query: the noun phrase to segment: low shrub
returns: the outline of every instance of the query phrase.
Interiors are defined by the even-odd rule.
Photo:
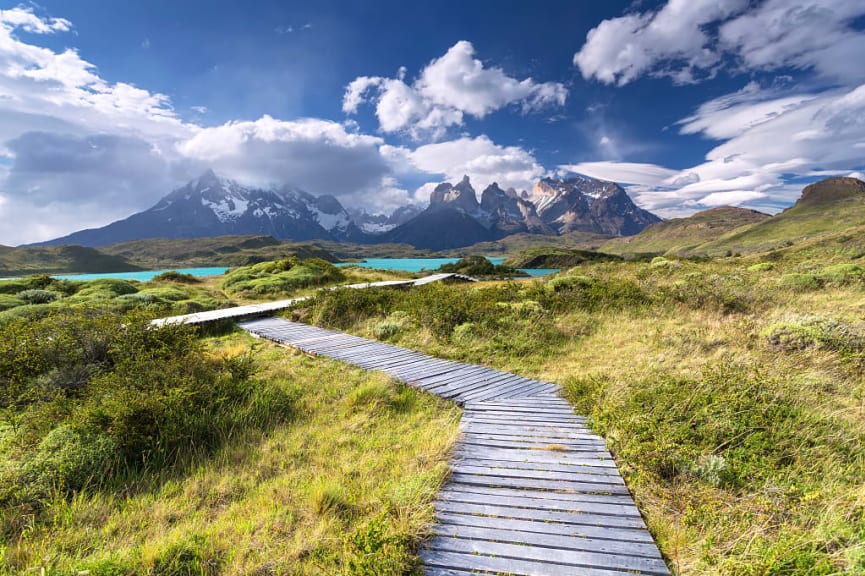
[[[802,316],[771,324],[761,332],[761,336],[766,340],[769,346],[777,350],[786,351],[800,350],[808,348],[817,347],[849,354],[856,354],[865,350],[865,330],[861,327],[829,317],[821,316]]]
[[[201,283],[201,280],[192,274],[182,273],[173,270],[164,272],[155,276],[151,280],[151,282],[171,282],[185,284],[197,284]]]
[[[40,289],[27,289],[16,294],[16,298],[30,304],[46,304],[55,301],[63,295],[55,291]]]
[[[373,331],[376,338],[380,340],[390,340],[399,334],[403,327],[403,322],[387,319],[376,324]]]
[[[762,262],[750,266],[746,269],[750,272],[764,272],[773,270],[776,266],[770,262]]]
[[[228,273],[222,282],[223,289],[230,294],[242,294],[252,296],[277,295],[289,295],[303,288],[325,285],[345,280],[345,275],[343,271],[329,262],[314,258],[301,260],[295,256],[287,259],[256,264],[238,268]]]
[[[820,278],[826,281],[838,284],[845,284],[865,279],[865,270],[862,266],[851,264],[838,264],[824,268],[819,274]]]
[[[24,459],[18,480],[23,488],[17,497],[25,501],[43,499],[47,497],[55,490],[67,493],[79,490],[91,483],[98,484],[117,462],[118,448],[116,441],[106,434],[91,434],[77,430],[70,425],[60,425],[47,434],[41,441],[33,452]]]
[[[778,287],[796,291],[807,291],[820,289],[823,285],[819,277],[809,273],[790,273],[782,276],[778,281]]]

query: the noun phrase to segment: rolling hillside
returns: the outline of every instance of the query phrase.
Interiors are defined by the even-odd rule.
[[[91,248],[76,246],[36,247],[17,248],[0,246],[0,277],[9,277],[40,273],[90,273],[121,272],[141,270],[142,268],[117,255],[108,255]]]
[[[724,206],[700,212],[686,218],[676,218],[651,225],[635,236],[610,239],[601,247],[604,252],[620,254],[663,253],[688,254],[699,246],[733,230],[765,221],[770,216],[756,211],[736,207]]]
[[[703,211],[686,218],[675,219],[650,226],[634,237],[613,239],[601,246],[602,251],[620,254],[634,254],[649,253],[685,256],[723,256],[729,254],[750,254],[782,249],[829,235],[842,233],[852,227],[865,225],[865,182],[852,178],[828,178],[805,187],[801,197],[793,206],[774,216],[740,208],[724,207]]]

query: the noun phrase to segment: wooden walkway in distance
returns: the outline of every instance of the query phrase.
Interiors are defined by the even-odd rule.
[[[153,320],[151,324],[158,327],[170,324],[203,324],[227,320],[237,320],[268,315],[289,308],[295,304],[310,297],[308,296],[295,298],[247,305],[168,317]],[[377,282],[342,285],[322,289],[326,290],[345,289],[362,289],[380,287],[403,287],[420,286],[440,281],[455,280],[466,282],[477,282],[477,279],[465,275],[454,273],[440,273],[422,277],[418,279],[381,281]]]
[[[637,574],[666,575],[670,574],[630,495],[602,439],[591,432],[558,393],[558,386],[479,366],[435,358],[408,349],[281,319],[270,318],[244,322],[239,325],[250,333],[316,355],[322,355],[368,369],[380,370],[410,385],[459,402],[464,406],[460,437],[451,462],[452,473],[435,504],[437,522],[433,536],[419,552],[426,574],[432,576],[467,576],[475,574],[623,576]]]

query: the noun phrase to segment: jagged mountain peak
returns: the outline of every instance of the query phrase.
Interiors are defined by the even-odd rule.
[[[436,208],[447,206],[470,215],[477,215],[479,208],[476,192],[472,186],[469,178],[466,174],[457,185],[453,185],[447,182],[440,183],[433,191],[430,197],[430,208]]]

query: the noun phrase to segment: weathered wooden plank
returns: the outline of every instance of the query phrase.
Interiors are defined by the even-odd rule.
[[[422,550],[420,556],[425,566],[486,571],[498,574],[506,574],[510,576],[634,576],[633,572],[581,567],[577,571],[573,565],[556,564],[538,561],[526,560],[489,556],[467,553],[461,553],[433,550]]]
[[[486,447],[478,447],[459,444],[453,455],[458,458],[469,458],[490,459],[502,461],[566,464],[592,465],[592,462],[597,462],[601,465],[607,465],[602,463],[614,462],[609,453],[603,450],[584,452],[569,452],[542,450],[529,450]]]
[[[481,372],[476,376],[462,379],[455,382],[439,383],[429,389],[437,394],[441,394],[456,390],[462,390],[466,391],[470,389],[471,384],[478,383],[500,386],[506,382],[518,380],[520,378],[511,374],[503,374],[494,372],[486,373]]]
[[[534,387],[531,380],[521,378],[510,382],[492,387],[482,391],[478,391],[470,392],[464,395],[465,402],[472,402],[492,396],[497,396],[511,391],[528,389]]]
[[[436,520],[443,524],[462,526],[470,526],[484,528],[494,528],[504,530],[513,530],[580,537],[581,538],[594,538],[625,543],[654,544],[651,535],[645,530],[622,529],[599,526],[516,519],[476,515],[441,512],[436,512]]]
[[[579,473],[597,476],[611,476],[620,477],[617,470],[614,466],[587,465],[582,463],[576,465],[571,463],[566,464],[543,462],[510,461],[491,458],[486,458],[481,454],[467,456],[455,455],[452,460],[454,465],[464,463],[476,466],[482,466],[514,470],[529,470],[551,472],[559,474]]]
[[[567,461],[550,459],[521,459],[509,455],[504,458],[499,458],[494,455],[477,451],[466,451],[461,449],[453,454],[452,460],[454,464],[467,462],[476,465],[487,466],[491,465],[504,468],[519,469],[547,469],[553,471],[564,470],[575,470],[582,473],[600,475],[615,475],[619,473],[614,466],[610,466],[604,459],[595,457],[591,454],[579,460],[571,460]]]
[[[574,502],[543,500],[538,499],[532,500],[518,496],[511,497],[469,493],[455,493],[443,492],[439,498],[440,502],[493,506],[511,507],[523,510],[532,510],[538,512],[550,512],[583,514],[585,518],[593,517],[598,519],[597,523],[588,521],[582,523],[633,528],[645,528],[641,518],[632,507],[625,506],[605,505],[594,503],[579,504]],[[628,510],[627,514],[614,513],[615,510]],[[546,521],[550,518],[535,518],[530,519]],[[509,517],[523,517],[507,515]]]
[[[632,516],[619,516],[588,513],[566,512],[533,508],[524,508],[500,505],[470,503],[450,500],[440,500],[435,503],[435,510],[443,512],[478,515],[546,522],[557,522],[567,524],[588,525],[637,530],[646,530],[641,518]]]
[[[601,514],[612,514],[634,516],[641,516],[629,496],[621,496],[617,497],[553,492],[553,491],[484,487],[450,484],[441,490],[440,495],[441,499],[452,498],[456,499],[469,498],[477,498],[482,503],[500,503],[494,499],[509,498],[521,502],[523,507],[534,507],[555,509],[560,506],[568,507],[573,506],[585,511]]]
[[[437,383],[436,385],[429,387],[429,390],[437,395],[444,396],[455,393],[468,393],[469,391],[492,386],[500,386],[502,378],[492,373],[492,375],[485,372],[481,372],[467,377],[458,379],[444,383]],[[506,379],[514,378],[512,374],[507,376],[511,377]]]
[[[486,555],[568,565],[577,568],[599,568],[662,575],[668,574],[668,569],[661,558],[649,558],[641,556],[632,556],[621,554],[610,554],[579,550],[549,547],[525,546],[509,543],[443,536],[435,536],[427,546],[432,550]]]
[[[499,467],[495,466],[485,466],[475,461],[468,463],[457,461],[451,467],[454,472],[460,472],[470,474],[481,474],[489,476],[564,480],[609,485],[618,485],[623,486],[624,482],[618,474],[594,474],[586,472],[579,472],[556,470]]]
[[[486,527],[464,526],[449,524],[437,524],[434,529],[435,533],[444,536],[486,540],[544,547],[560,548],[600,553],[661,559],[656,546],[649,544],[572,536],[535,532],[499,529],[494,527]]]
[[[565,480],[547,480],[523,478],[512,478],[471,474],[455,473],[451,475],[452,482],[499,487],[526,488],[537,488],[576,492],[621,494],[630,495],[626,488],[612,485],[602,485],[580,482],[572,482]]]

